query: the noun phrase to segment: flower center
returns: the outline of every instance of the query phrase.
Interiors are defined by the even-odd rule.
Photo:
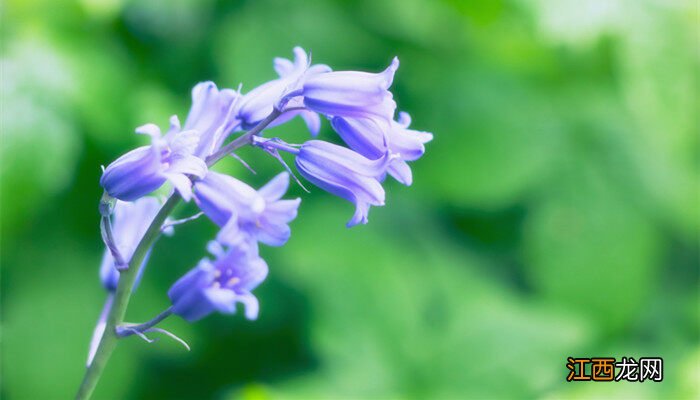
[[[241,282],[241,278],[234,275],[234,271],[232,268],[228,268],[224,270],[217,270],[215,273],[215,280],[212,286],[216,288],[221,288],[232,289],[236,285]]]

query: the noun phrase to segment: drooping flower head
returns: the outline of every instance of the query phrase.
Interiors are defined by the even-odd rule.
[[[352,202],[356,208],[355,213],[346,226],[350,227],[362,223],[366,223],[370,206],[383,206],[385,199],[385,192],[379,181],[386,172],[388,165],[395,158],[388,153],[378,159],[372,161],[347,148],[319,140],[312,140],[304,143],[299,150],[295,162],[298,170],[304,177],[315,185],[330,193]]]
[[[218,241],[231,245],[249,241],[258,241],[273,246],[281,246],[289,239],[291,231],[288,225],[296,216],[301,199],[281,200],[289,185],[289,175],[285,172],[278,175],[257,191],[248,185],[233,177],[210,171],[203,179],[195,183],[195,201],[203,212],[215,223],[223,228],[219,234]]]
[[[226,250],[215,242],[211,242],[209,248],[216,258],[213,262],[205,257],[198,265],[175,283],[167,293],[173,305],[172,312],[190,322],[198,320],[215,311],[227,314],[233,314],[236,310],[236,303],[242,303],[245,308],[245,317],[252,320],[257,318],[259,307],[257,299],[251,292],[264,280],[268,272],[268,267],[264,260],[258,256],[256,245],[232,247]]]
[[[424,144],[432,140],[432,133],[425,132],[408,129],[411,121],[408,113],[400,112],[398,121],[391,121],[388,125],[374,119],[364,118],[352,118],[334,117],[331,121],[332,127],[349,147],[367,158],[374,160],[380,158],[388,151],[398,156],[389,165],[387,172],[401,183],[407,185],[412,185],[412,172],[406,161],[414,161],[420,158],[425,152]]]
[[[392,94],[388,90],[393,81],[394,75],[399,65],[399,58],[394,58],[391,64],[381,73],[372,73],[353,71],[342,71],[322,73],[307,77],[304,81],[301,91],[304,106],[308,109],[329,116],[379,118],[388,121],[393,117],[396,106]]]
[[[237,118],[241,120],[243,129],[248,129],[256,125],[271,113],[273,109],[286,94],[296,90],[308,76],[330,71],[329,67],[325,65],[309,65],[309,59],[306,52],[300,47],[295,47],[293,51],[295,57],[293,61],[283,58],[275,58],[274,67],[279,76],[279,78],[260,85],[243,96],[237,108]],[[320,119],[316,113],[306,110],[299,110],[284,114],[276,119],[269,127],[279,125],[298,115],[303,118],[312,134],[317,134],[320,127]]]
[[[138,244],[161,207],[160,201],[154,197],[144,197],[132,202],[117,201],[114,208],[112,227],[112,231],[115,244],[120,253],[126,260],[130,260]],[[112,292],[116,290],[119,277],[119,273],[113,257],[110,251],[106,248],[102,261],[99,274],[101,282],[107,291]],[[139,268],[137,280],[139,279],[148,260],[148,253]]]
[[[142,146],[125,154],[110,164],[104,171],[100,183],[110,196],[125,201],[133,201],[156,190],[167,181],[171,182],[175,188],[185,200],[189,200],[191,196],[191,182],[187,175],[202,177],[206,174],[207,167],[204,161],[193,154],[199,142],[199,132],[194,130],[181,131],[177,117],[173,116],[171,120],[171,125],[167,134],[163,137],[159,127],[153,124],[146,124],[136,129],[137,133],[149,135],[152,141],[150,146]]]
[[[388,173],[405,185],[412,184],[412,173],[407,163],[421,157],[433,134],[409,129],[410,117],[404,112],[394,121],[396,106],[390,88],[399,63],[396,57],[383,72],[333,71],[326,65],[310,65],[310,57],[301,47],[295,47],[293,60],[275,58],[274,67],[280,77],[255,88],[242,97],[240,90],[218,89],[213,82],[201,82],[192,89],[192,105],[183,128],[173,115],[169,131],[164,135],[154,124],[141,125],[136,132],[151,136],[151,145],[138,148],[120,157],[104,170],[100,183],[111,197],[134,203],[117,202],[112,222],[108,213],[113,199],[104,195],[100,205],[102,235],[109,249],[104,256],[100,271],[101,281],[109,293],[94,332],[88,357],[88,367],[99,350],[114,308],[124,306],[130,291],[117,291],[120,269],[132,256],[142,239],[144,246],[151,246],[157,235],[144,236],[159,210],[159,200],[145,196],[169,181],[185,201],[193,197],[202,212],[188,218],[167,222],[165,226],[185,223],[205,214],[221,228],[215,240],[208,245],[214,259],[204,258],[167,291],[173,305],[146,323],[111,326],[109,334],[124,337],[134,334],[150,342],[147,333],[160,332],[179,340],[175,335],[154,326],[173,313],[192,323],[214,312],[234,314],[238,303],[242,303],[248,320],[258,318],[259,302],[252,292],[267,276],[268,266],[258,253],[258,242],[281,247],[290,237],[289,223],[296,217],[300,199],[282,199],[289,186],[290,173],[281,173],[257,191],[236,178],[207,170],[207,166],[229,153],[248,166],[234,151],[247,143],[260,147],[279,160],[291,172],[279,151],[293,153],[299,173],[315,185],[354,204],[355,211],[347,226],[367,223],[370,206],[384,206],[385,193],[381,183]],[[325,116],[349,148],[317,140],[298,145],[264,136],[264,129],[285,123],[296,116],[302,116],[313,136],[320,130],[320,114]],[[149,255],[148,249],[143,262],[135,272],[137,285]],[[231,133],[245,130],[243,134],[222,147]],[[172,210],[170,200],[163,212]]]

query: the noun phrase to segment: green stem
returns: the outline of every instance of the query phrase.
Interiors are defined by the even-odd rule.
[[[76,399],[89,399],[116,345],[118,338],[116,328],[123,321],[137,275],[138,270],[147,253],[158,237],[163,223],[181,199],[178,194],[173,194],[164,204],[152,222],[136,249],[129,263],[129,268],[121,272],[114,300],[108,316],[105,330],[92,362],[88,368],[78,392]]]
[[[89,399],[92,394],[105,367],[119,339],[116,329],[123,322],[136,279],[138,270],[148,252],[160,235],[162,225],[180,201],[181,197],[175,192],[163,205],[136,248],[126,270],[121,271],[119,280],[113,303],[108,316],[105,330],[99,344],[92,362],[87,369],[76,397],[79,400]],[[211,166],[230,153],[250,143],[253,136],[258,134],[268,125],[282,113],[275,108],[271,114],[249,131],[234,140],[207,158],[207,165]]]

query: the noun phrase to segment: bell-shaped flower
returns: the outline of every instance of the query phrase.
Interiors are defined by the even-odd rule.
[[[350,227],[362,223],[367,223],[370,206],[384,206],[385,192],[379,181],[385,175],[388,165],[395,158],[388,153],[375,160],[371,160],[347,148],[323,141],[313,140],[304,143],[298,151],[295,163],[301,175],[318,187],[330,193],[345,199],[356,205],[355,213],[346,226]]]
[[[401,183],[407,185],[412,185],[412,172],[406,161],[414,161],[420,158],[425,152],[424,144],[432,140],[432,133],[425,132],[408,129],[411,121],[409,114],[400,112],[398,121],[392,121],[388,124],[375,119],[363,118],[350,118],[334,117],[331,121],[332,127],[349,147],[367,158],[374,160],[382,157],[387,151],[398,156],[389,165],[387,172]]]
[[[168,180],[186,201],[191,198],[191,183],[188,175],[200,178],[206,174],[207,167],[204,161],[193,154],[199,142],[199,133],[193,130],[181,131],[177,118],[173,116],[171,120],[171,128],[165,136],[161,136],[160,128],[153,124],[146,124],[136,129],[137,133],[149,135],[152,141],[151,146],[142,146],[125,154],[110,164],[104,171],[99,183],[110,196],[125,201],[133,201],[156,190]]]
[[[307,77],[304,81],[302,89],[303,102],[307,109],[329,116],[377,118],[390,120],[394,114],[396,106],[392,95],[388,90],[393,81],[394,75],[399,65],[399,58],[394,58],[391,64],[382,73],[372,73],[353,71],[342,71],[323,73]]]
[[[325,65],[315,65],[309,66],[309,59],[306,52],[300,47],[295,47],[293,51],[295,57],[293,61],[283,58],[275,58],[274,67],[279,76],[279,78],[260,85],[243,96],[237,106],[237,118],[241,120],[243,129],[250,129],[269,115],[285,95],[298,89],[304,79],[308,76],[330,71],[329,67]],[[320,119],[316,113],[306,110],[298,110],[284,113],[267,127],[272,127],[286,122],[298,115],[303,118],[312,134],[317,134],[320,127]]]
[[[227,314],[233,314],[236,310],[236,304],[240,302],[245,306],[245,317],[252,320],[257,318],[259,307],[257,298],[250,292],[265,280],[268,272],[268,267],[265,261],[259,257],[256,245],[245,245],[233,247],[226,250],[213,241],[209,246],[216,259],[212,261],[206,258],[200,261],[198,265],[177,281],[168,291],[168,295],[172,303],[172,312],[190,322],[196,321],[215,311]]]
[[[161,207],[160,201],[154,197],[144,197],[132,202],[117,201],[114,207],[112,223],[112,234],[116,248],[125,260],[130,260],[138,244]],[[102,261],[99,274],[102,284],[108,292],[115,292],[118,283],[119,275],[115,261],[110,250],[106,248]],[[139,268],[137,277],[138,281],[148,260],[148,253]]]
[[[195,201],[203,212],[215,223],[223,228],[217,238],[220,242],[232,245],[244,242],[258,241],[273,246],[280,246],[287,242],[291,232],[288,225],[296,216],[301,199],[281,200],[289,185],[289,174],[285,172],[278,175],[257,191],[245,183],[230,176],[210,171],[204,178],[195,183]]]
[[[203,159],[218,149],[229,134],[239,122],[233,115],[233,109],[240,96],[238,92],[230,89],[219,90],[213,82],[208,81],[197,84],[192,90],[192,105],[184,125],[182,129],[186,131],[193,130],[199,132],[199,140],[193,154]]]

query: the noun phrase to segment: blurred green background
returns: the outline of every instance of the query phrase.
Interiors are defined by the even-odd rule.
[[[7,0],[2,4],[1,196],[2,256],[2,397],[9,399],[72,398],[82,376],[89,338],[104,299],[97,272],[103,249],[98,231],[99,168],[146,140],[133,134],[134,127],[150,121],[165,127],[170,114],[186,117],[192,85],[207,79],[233,89],[242,81],[244,91],[274,77],[272,57],[290,55],[295,44],[312,51],[314,59],[338,69],[382,70],[395,54],[402,60],[393,88],[400,108],[414,115],[413,127],[436,133],[424,158],[412,164],[415,177],[413,188],[387,182],[387,207],[372,209],[369,225],[345,230],[353,206],[314,188],[309,195],[292,187],[304,199],[288,246],[261,250],[271,267],[270,277],[257,291],[262,310],[258,321],[216,315],[192,325],[174,317],[163,324],[193,346],[189,353],[168,339],[149,345],[132,337],[119,345],[95,394],[102,399],[244,398],[249,399],[368,398],[394,399],[511,398],[699,398],[700,365],[698,269],[700,153],[698,121],[698,6],[694,1],[524,0],[241,1]],[[133,322],[147,320],[168,305],[166,288],[205,254],[205,244],[217,230],[203,219],[178,228],[175,237],[160,240],[127,316]],[[661,356],[666,361],[663,383],[566,383],[566,356]],[[232,159],[217,167],[258,186],[279,170],[279,165],[258,151],[245,150],[240,154],[259,171],[253,176]],[[307,137],[299,120],[274,131],[297,143]],[[337,141],[326,123],[321,138]],[[195,211],[192,205],[177,210],[184,217]]]

